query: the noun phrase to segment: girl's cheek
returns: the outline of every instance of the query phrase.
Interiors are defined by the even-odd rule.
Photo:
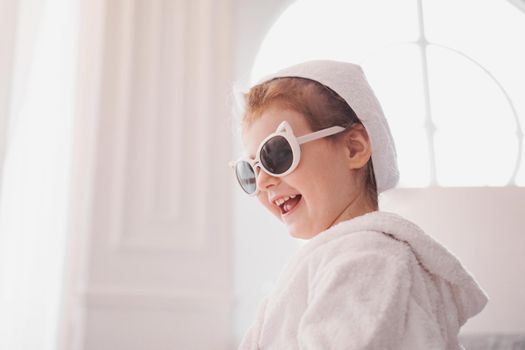
[[[265,194],[261,193],[257,196],[260,203],[267,208],[270,209],[269,206],[269,202],[266,197]]]
[[[268,200],[266,195],[264,194],[260,194],[259,196],[258,194],[258,199],[260,202],[262,204],[273,214],[279,218],[281,217],[280,213],[275,206],[272,205]]]

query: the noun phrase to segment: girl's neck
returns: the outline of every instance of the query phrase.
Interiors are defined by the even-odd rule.
[[[346,207],[330,226],[331,227],[340,222],[350,220],[355,217],[363,215],[370,212],[376,211],[379,209],[369,203],[370,202],[367,198],[364,192],[360,192]]]

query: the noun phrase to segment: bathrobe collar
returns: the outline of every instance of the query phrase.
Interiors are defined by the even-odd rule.
[[[397,240],[407,243],[411,248],[417,260],[429,273],[442,279],[454,286],[453,291],[459,312],[461,326],[465,323],[467,319],[479,313],[484,307],[488,301],[487,295],[476,282],[472,276],[462,265],[458,258],[422,230],[419,226],[395,213],[380,211],[373,211],[346,221],[342,221],[312,238],[298,252],[298,257],[305,257],[310,252],[337,237],[363,231],[374,231],[383,233]]]

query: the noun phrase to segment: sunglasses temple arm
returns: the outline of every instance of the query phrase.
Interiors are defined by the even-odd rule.
[[[345,130],[345,128],[339,126],[336,126],[317,131],[310,134],[304,135],[300,137],[296,137],[299,144],[302,144],[308,142],[328,136],[341,132]]]

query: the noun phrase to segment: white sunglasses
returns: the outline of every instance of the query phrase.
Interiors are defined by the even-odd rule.
[[[275,132],[271,134],[262,141],[257,151],[254,159],[247,157],[242,157],[236,161],[229,162],[230,166],[234,168],[236,177],[242,189],[249,195],[253,196],[258,194],[256,168],[257,166],[272,176],[278,177],[282,177],[287,175],[294,171],[300,160],[300,145],[312,141],[339,133],[347,129],[340,126],[335,126],[324,129],[305,135],[298,137],[295,136],[291,127],[287,121],[283,121],[277,128]]]

